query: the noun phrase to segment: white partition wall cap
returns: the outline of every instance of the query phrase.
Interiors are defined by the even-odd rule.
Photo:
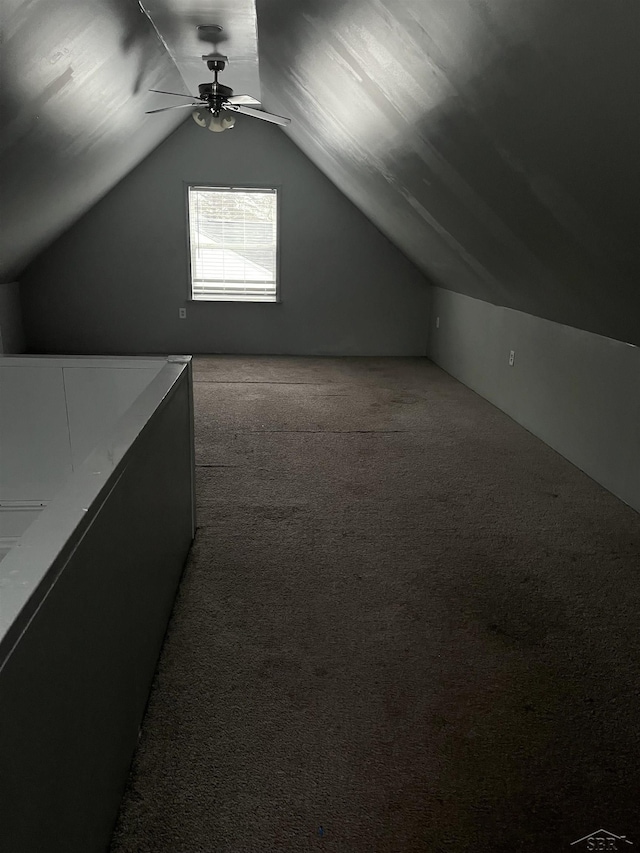
[[[111,490],[126,468],[126,457],[154,418],[158,416],[175,392],[182,375],[190,372],[190,356],[182,356],[183,361],[167,363],[120,419],[108,438],[94,449],[28,529],[21,539],[0,563],[0,587],[3,593],[0,599],[0,670],[15,643],[64,567],[63,557],[75,547],[100,506],[102,496]]]

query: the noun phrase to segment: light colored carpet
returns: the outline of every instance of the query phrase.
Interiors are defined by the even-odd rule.
[[[202,357],[195,360],[198,533],[178,595],[112,846],[112,853],[259,853],[267,851],[338,851],[364,853],[580,850],[569,843],[602,826],[640,845],[640,517],[496,409],[424,359],[351,359]]]

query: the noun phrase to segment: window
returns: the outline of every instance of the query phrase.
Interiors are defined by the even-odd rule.
[[[189,186],[188,201],[191,271],[191,296],[192,300],[263,302],[277,302],[277,191],[273,189]]]

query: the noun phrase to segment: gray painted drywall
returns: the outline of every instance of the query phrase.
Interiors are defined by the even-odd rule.
[[[245,353],[337,355],[424,355],[427,347],[424,322],[429,300],[427,280],[296,147],[278,127],[239,115],[235,129],[216,135],[188,120],[73,227],[31,264],[21,280],[28,351],[54,353]],[[281,303],[187,303],[188,283],[185,182],[225,185],[275,186],[280,189],[280,259]],[[179,319],[179,308],[187,306],[187,319]]]
[[[103,0],[99,2],[71,2],[67,0],[31,0],[17,3],[12,0],[1,5],[3,46],[0,55],[0,187],[0,276],[4,281],[17,279],[29,261],[75,221],[177,127],[182,118],[174,112],[162,113],[157,123],[142,123],[139,116],[158,105],[159,96],[147,91],[151,88],[180,91],[181,77],[153,27],[137,3],[126,0]]]
[[[10,283],[0,283],[0,354],[19,354],[24,352],[25,343],[21,312],[19,284],[15,282]]]
[[[359,208],[441,287],[640,346],[640,243],[636,235],[640,218],[640,112],[637,108],[640,71],[638,0],[339,0],[256,0],[262,92],[271,109],[294,119],[286,132]]]
[[[629,505],[640,511],[640,348],[608,338],[434,287],[432,297],[428,355],[435,363],[505,412]],[[509,355],[512,350],[516,353],[513,366],[509,366]]]

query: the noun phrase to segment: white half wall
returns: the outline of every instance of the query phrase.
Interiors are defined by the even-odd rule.
[[[162,369],[165,360],[88,359],[66,359],[6,356],[0,360],[0,560],[4,557],[95,447],[108,436],[115,424]]]
[[[0,502],[50,501],[72,472],[73,467],[62,369],[27,363],[17,366],[14,359],[3,359],[0,363],[0,446],[2,450],[0,458]]]
[[[633,508],[640,511],[640,348],[608,338],[439,288],[433,286],[428,349],[428,357],[450,374],[499,408]],[[509,366],[510,351],[514,353],[514,364]]]
[[[180,356],[171,358],[43,512],[0,565],[0,800],[3,810],[0,825],[0,850],[16,853],[103,853],[107,850],[180,576],[194,533],[193,466],[193,418],[190,359]]]
[[[106,438],[114,425],[161,370],[164,360],[66,359],[25,357],[3,359],[0,368],[0,501],[34,501],[46,503],[52,499],[73,471],[77,469],[97,444]]]

